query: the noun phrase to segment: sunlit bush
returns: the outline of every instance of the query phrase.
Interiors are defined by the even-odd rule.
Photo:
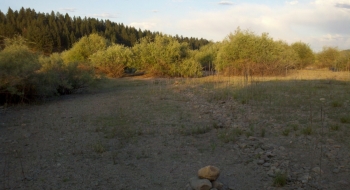
[[[89,57],[90,56],[100,50],[105,50],[108,44],[108,41],[104,38],[100,36],[97,34],[90,34],[89,36],[85,36],[81,38],[78,42],[74,44],[72,48],[62,53],[62,57],[65,63],[76,62],[87,62]]]
[[[281,41],[275,41],[269,37],[267,33],[264,33],[260,36],[255,35],[254,33],[247,30],[243,31],[238,28],[234,33],[229,35],[222,43],[219,50],[215,64],[216,70],[225,75],[277,75],[284,74],[286,69],[291,68],[295,64],[296,54],[287,44]]]
[[[133,67],[133,54],[130,48],[122,46],[123,45],[113,45],[104,50],[100,50],[88,58],[91,60],[92,65],[100,71],[106,74],[111,77],[119,77],[123,76],[125,67]]]
[[[27,46],[20,44],[13,43],[0,52],[0,95],[1,103],[10,102],[15,102],[26,101],[33,92],[35,88],[32,83],[35,79],[36,71],[40,69],[40,64],[38,60],[38,55],[30,51]]]

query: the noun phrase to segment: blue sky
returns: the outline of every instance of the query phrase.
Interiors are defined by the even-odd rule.
[[[314,51],[320,51],[323,46],[333,46],[342,49],[350,49],[350,0],[268,0],[264,1],[252,0],[154,0],[147,1],[141,0],[87,0],[83,1],[73,0],[1,0],[0,5],[0,10],[6,14],[9,7],[14,10],[18,10],[22,7],[35,9],[38,12],[50,13],[52,11],[63,14],[67,13],[71,16],[92,17],[102,19],[108,19],[115,22],[133,26],[137,28],[146,29],[172,35],[176,34],[191,37],[205,38],[209,40],[218,41],[222,41],[230,32],[234,32],[239,27],[242,29],[247,29],[259,35],[264,32],[269,33],[271,37],[277,40],[283,40],[289,43],[301,41],[309,44]]]

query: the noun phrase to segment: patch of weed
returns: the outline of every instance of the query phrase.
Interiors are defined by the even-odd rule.
[[[299,127],[298,124],[292,124],[290,125],[293,130],[296,131],[300,128]]]
[[[282,187],[286,185],[287,183],[287,178],[286,174],[279,172],[278,172],[274,178],[273,185],[277,187]]]
[[[332,107],[341,107],[342,105],[343,104],[337,101],[334,101],[331,103]]]
[[[225,143],[234,142],[238,139],[236,138],[240,136],[244,133],[243,132],[241,129],[237,128],[232,128],[234,129],[228,129],[219,131],[217,136],[218,136],[219,139]]]
[[[306,128],[302,129],[302,134],[307,135],[311,135],[313,131],[311,126],[307,126]]]
[[[180,134],[185,135],[198,135],[207,133],[211,131],[212,129],[211,127],[207,126],[195,126],[187,128],[186,127],[182,125],[180,129]]]
[[[340,122],[343,123],[350,123],[350,116],[344,116],[340,118]]]
[[[333,125],[332,125],[328,128],[333,131],[338,131],[340,128],[341,127],[337,124]]]
[[[290,132],[290,129],[284,129],[282,132],[283,137],[284,136],[288,136]]]
[[[97,153],[102,153],[106,151],[106,149],[104,145],[103,145],[100,141],[92,145],[93,150]]]
[[[265,137],[266,132],[265,128],[261,128],[261,132],[260,135],[261,137]]]

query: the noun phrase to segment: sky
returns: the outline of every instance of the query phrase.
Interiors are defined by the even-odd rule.
[[[51,13],[51,11],[58,12],[62,14],[68,13],[70,16],[91,17],[100,19],[109,20],[138,28],[162,32],[163,34],[176,35],[188,37],[204,38],[215,42],[224,40],[229,34],[234,32],[239,27],[243,30],[248,30],[258,35],[269,32],[269,36],[276,40],[283,40],[290,44],[299,41],[309,44],[312,49],[316,52],[321,51],[323,47],[328,46],[337,47],[340,49],[350,49],[350,0],[254,0],[143,0],[85,0],[83,1],[75,0],[0,0],[0,10],[6,14],[9,7],[13,10],[19,10],[23,7],[33,9],[37,12]]]

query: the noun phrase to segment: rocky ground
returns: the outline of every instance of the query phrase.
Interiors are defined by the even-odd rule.
[[[344,189],[349,188],[350,150],[349,145],[338,140],[333,136],[312,134],[308,135],[300,135],[297,128],[288,135],[282,135],[280,131],[284,126],[274,120],[264,109],[252,107],[248,104],[243,104],[232,99],[218,100],[209,96],[212,92],[182,84],[174,79],[169,80],[143,79],[121,79],[109,81],[107,85],[81,94],[70,95],[35,104],[14,106],[0,109],[0,169],[0,189],[7,189],[174,189],[185,189],[191,178],[197,175],[198,169],[208,165],[213,165],[221,169],[219,179],[224,185],[222,189]],[[284,178],[286,183],[283,187],[276,187],[284,183]]]

